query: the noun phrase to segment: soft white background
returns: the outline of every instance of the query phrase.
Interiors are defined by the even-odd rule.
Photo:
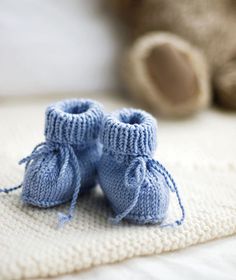
[[[119,37],[114,29],[114,24],[108,15],[109,13],[103,9],[103,5],[100,0],[0,0],[0,95],[38,94],[59,93],[83,91],[95,91],[111,90],[116,87],[116,58],[120,48]]]

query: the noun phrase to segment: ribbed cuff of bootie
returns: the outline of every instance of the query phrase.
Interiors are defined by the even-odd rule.
[[[131,155],[150,155],[156,149],[157,125],[156,120],[149,114],[142,110],[134,109],[123,109],[105,117],[104,118],[100,134],[100,139],[105,149],[112,151],[116,153]]]
[[[91,100],[81,99],[71,99],[69,100],[61,101],[54,104],[48,107],[46,111],[45,134],[46,140],[55,142],[60,143],[66,143],[76,145],[84,144],[93,140],[97,138],[102,120],[103,114],[102,109],[100,104],[96,102]]]

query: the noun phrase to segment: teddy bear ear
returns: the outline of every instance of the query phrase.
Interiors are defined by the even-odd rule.
[[[123,73],[127,86],[128,92],[132,98],[153,112],[168,116],[184,116],[194,113],[207,106],[210,102],[209,75],[205,58],[201,52],[183,40],[176,36],[171,34],[159,32],[155,32],[143,36],[136,40],[133,45],[129,50],[125,58]]]

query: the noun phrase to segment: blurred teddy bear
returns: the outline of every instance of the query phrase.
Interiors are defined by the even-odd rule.
[[[227,108],[236,109],[236,0],[180,0],[176,1],[170,0],[110,0],[109,3],[128,29],[129,37],[132,43],[127,52],[123,70],[126,86],[133,99],[153,111],[168,116],[183,116],[196,112],[209,105],[212,99],[212,95],[214,91],[214,98],[218,103]]]

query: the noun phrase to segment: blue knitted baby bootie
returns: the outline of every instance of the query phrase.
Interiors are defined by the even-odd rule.
[[[133,109],[124,109],[111,115],[104,117],[100,133],[100,138],[103,145],[103,152],[98,169],[99,182],[111,206],[116,214],[116,217],[111,220],[116,224],[124,218],[132,222],[142,224],[149,224],[159,223],[165,226],[163,222],[166,217],[169,203],[169,190],[176,193],[179,205],[182,211],[182,218],[170,225],[179,225],[183,222],[185,215],[178,191],[175,183],[168,171],[157,161],[152,158],[153,153],[156,147],[156,141],[157,125],[155,119],[149,114],[141,110]]]
[[[46,111],[45,134],[46,142],[42,143],[35,147],[31,155],[20,161],[20,163],[26,163],[24,179],[22,185],[22,200],[26,203],[45,208],[55,206],[66,202],[71,201],[70,207],[67,215],[59,213],[59,224],[62,225],[72,218],[73,213],[79,192],[89,191],[96,184],[96,169],[101,153],[100,145],[97,140],[103,113],[100,105],[95,101],[74,99],[59,102],[48,107]]]

